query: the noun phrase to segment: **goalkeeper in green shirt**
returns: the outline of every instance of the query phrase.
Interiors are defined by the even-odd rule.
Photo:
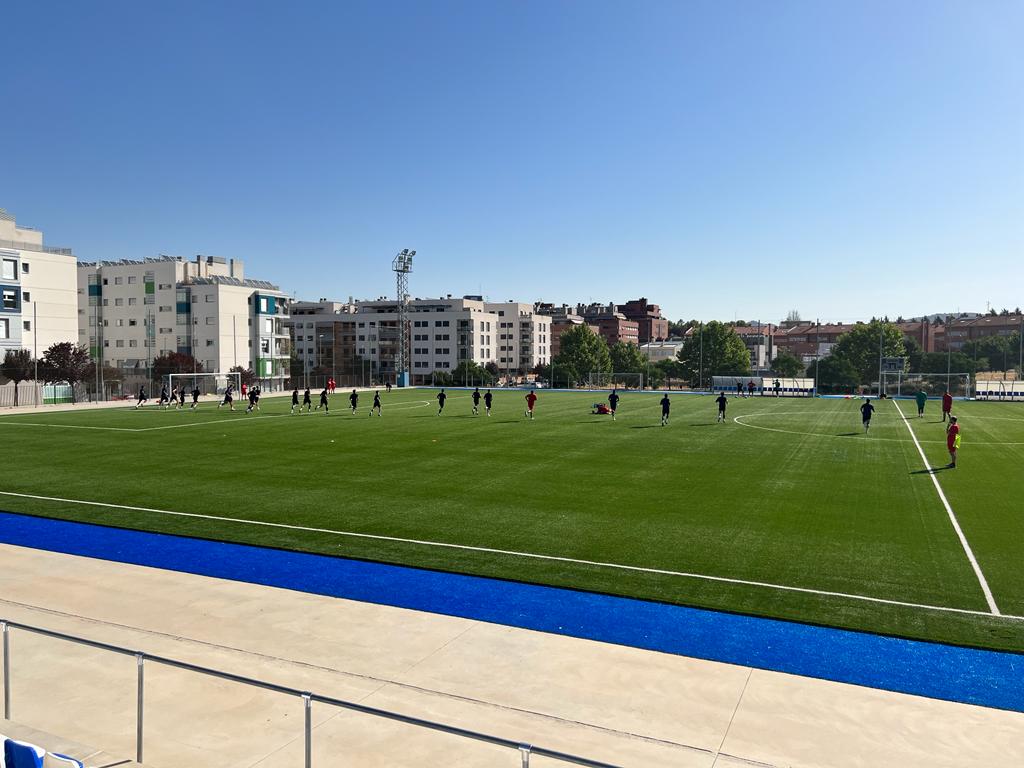
[[[923,390],[919,390],[916,394],[915,397],[917,405],[919,419],[923,417],[925,405],[927,401],[927,394]]]

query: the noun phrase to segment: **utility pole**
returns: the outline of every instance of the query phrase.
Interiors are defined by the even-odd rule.
[[[879,388],[878,393],[880,397],[882,393],[882,386],[883,350],[884,328],[884,323],[881,319],[879,322],[880,326],[879,349]]]
[[[816,330],[815,343],[816,347],[815,366],[815,379],[814,388],[815,396],[820,395],[819,376],[820,350],[820,318],[816,318]]]
[[[703,322],[700,320],[699,327],[699,347],[700,351],[699,356],[699,372],[698,389],[703,389]]]

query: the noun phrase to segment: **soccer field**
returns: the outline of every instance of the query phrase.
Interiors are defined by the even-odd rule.
[[[438,417],[434,389],[383,393],[384,417],[368,417],[372,394],[362,393],[358,415],[349,414],[345,392],[333,396],[331,414],[290,415],[288,398],[264,398],[261,413],[229,412],[205,401],[197,411],[119,408],[1,416],[0,429],[10,457],[0,481],[0,510],[448,570],[954,643],[1024,651],[1024,517],[1021,513],[1024,457],[1024,406],[1008,403],[956,403],[964,435],[959,468],[928,473],[914,437],[933,467],[948,462],[938,402],[930,401],[921,420],[912,401],[879,401],[870,435],[862,434],[858,400],[730,399],[726,423],[718,424],[713,397],[674,394],[670,426],[660,428],[659,394],[624,393],[617,421],[588,413],[601,394],[539,391],[536,420],[524,420],[524,392],[496,390],[492,417],[472,417],[469,391],[452,390],[443,416]]]

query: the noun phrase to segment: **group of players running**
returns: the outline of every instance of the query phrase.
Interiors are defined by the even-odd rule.
[[[948,468],[955,468],[961,437],[957,418],[951,415],[953,398],[948,390],[942,397],[942,422],[950,421],[947,430],[947,446],[951,459]],[[184,409],[186,399],[186,389],[183,384],[180,389],[168,391],[166,386],[162,387],[158,407]],[[484,402],[486,416],[491,416],[494,395],[489,389],[483,394],[477,386],[471,395],[473,403],[472,414],[477,417],[480,413],[480,401]],[[291,413],[312,412],[311,390],[306,387],[301,402],[298,387],[292,391]],[[620,398],[616,388],[607,397],[608,405],[595,404],[593,414],[609,414],[615,421]],[[247,414],[260,409],[261,389],[257,384],[243,394],[248,397]],[[865,397],[865,402],[861,405],[862,423],[865,434],[869,431],[875,408],[869,399]],[[533,420],[538,396],[532,389],[525,397],[526,405],[524,417]],[[725,423],[728,398],[723,390],[716,399],[718,410],[717,423]],[[660,401],[662,427],[668,425],[671,406],[669,396],[665,393]],[[234,386],[229,384],[217,409],[225,406],[234,411]],[[332,389],[329,385],[321,392],[316,410],[322,409],[329,415],[329,394]],[[368,416],[382,416],[380,391],[376,390]],[[923,417],[927,394],[921,390],[915,396],[919,418]],[[448,396],[443,387],[436,396],[439,416],[443,414]],[[355,414],[358,408],[359,392],[354,388],[349,396],[351,413]],[[191,392],[191,410],[199,406],[200,389],[195,386]],[[148,400],[145,387],[140,387],[136,409],[141,408]],[[738,385],[737,396],[743,396],[742,387]],[[385,391],[390,392],[392,387],[388,382]]]

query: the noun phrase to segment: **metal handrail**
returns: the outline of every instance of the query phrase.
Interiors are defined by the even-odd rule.
[[[33,251],[58,255],[72,256],[74,251],[70,248],[65,248],[51,247],[22,241],[4,240],[0,240],[0,248],[5,248],[14,250]]]
[[[128,648],[0,618],[0,632],[2,636],[3,701],[5,720],[12,716],[9,630],[15,629],[116,654],[135,657],[137,664],[136,762],[142,763],[144,754],[144,670],[146,661],[298,698],[303,700],[305,767],[312,768],[312,703],[316,702],[427,729],[518,751],[521,757],[522,768],[528,768],[531,754],[590,768],[620,768],[616,765],[502,737],[462,728],[311,692]]]

